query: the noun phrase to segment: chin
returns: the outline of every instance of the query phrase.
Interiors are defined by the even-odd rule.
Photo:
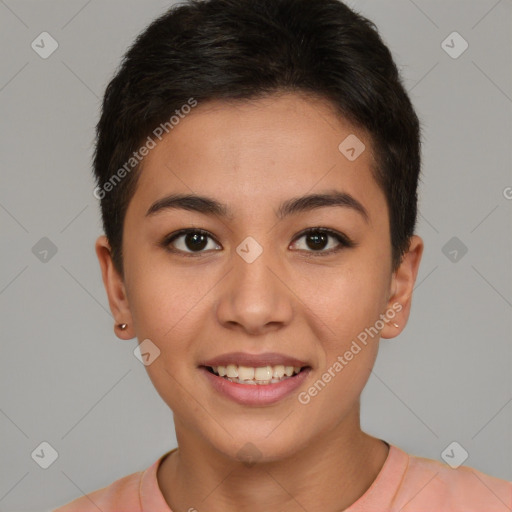
[[[291,431],[283,430],[279,434],[275,431],[269,435],[267,431],[262,436],[260,428],[253,431],[246,429],[239,435],[233,434],[233,438],[223,434],[222,439],[210,439],[210,443],[215,450],[221,453],[227,458],[244,464],[251,467],[256,464],[270,463],[286,459],[296,454],[303,447],[307,446],[310,438],[297,439]]]

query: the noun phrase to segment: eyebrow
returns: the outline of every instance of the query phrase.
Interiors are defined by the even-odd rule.
[[[359,213],[368,224],[369,220],[369,214],[363,205],[351,195],[347,193],[334,190],[325,193],[311,194],[290,199],[282,203],[275,213],[280,220],[291,215],[308,211],[318,208],[329,207],[340,207],[349,208]],[[226,218],[233,218],[233,214],[227,205],[223,204],[212,198],[193,194],[172,194],[158,200],[152,204],[146,213],[146,216],[151,216],[163,211],[170,209],[183,209],[209,215],[213,215]]]

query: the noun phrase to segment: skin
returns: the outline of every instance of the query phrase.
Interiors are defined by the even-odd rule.
[[[360,396],[377,357],[379,338],[395,338],[406,325],[423,246],[421,238],[414,236],[398,270],[392,272],[389,221],[385,197],[371,174],[372,154],[370,137],[336,116],[327,102],[298,94],[285,94],[234,104],[211,102],[199,105],[146,156],[137,188],[127,210],[123,231],[124,278],[114,268],[107,239],[99,236],[95,246],[115,323],[128,323],[126,331],[115,330],[120,339],[150,339],[162,352],[146,369],[158,393],[173,411],[179,450],[166,457],[158,470],[158,483],[173,512],[195,509],[215,512],[277,510],[342,510],[357,500],[372,484],[389,454],[384,442],[361,431],[359,418]],[[304,385],[276,404],[259,407],[240,405],[217,393],[198,369],[200,362],[235,350],[252,353],[279,352],[305,361],[312,369]],[[397,302],[403,308],[306,406],[297,401],[297,393],[308,389],[350,347],[353,340]],[[278,219],[275,213],[282,200],[335,189],[349,193],[368,210],[368,222],[353,208],[333,206],[319,208]],[[171,208],[147,217],[146,212],[154,202],[171,193],[193,193],[212,197],[228,206],[234,214],[228,218]],[[212,235],[207,247],[192,257],[170,252],[159,243],[169,234],[185,228],[202,228]],[[303,229],[322,226],[343,233],[358,245],[323,256],[318,253],[340,245],[330,237],[328,247],[316,251],[307,245],[307,236],[296,237]],[[355,161],[349,161],[337,148],[349,134],[355,134],[367,148]],[[236,247],[249,235],[263,247],[263,253],[250,265],[236,253]],[[241,463],[236,453],[249,442],[257,448],[257,464]],[[178,249],[187,250],[184,237],[173,242]]]

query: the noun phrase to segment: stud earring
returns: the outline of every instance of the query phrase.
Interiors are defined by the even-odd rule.
[[[393,323],[393,326],[396,328],[400,327],[399,326],[397,323]]]
[[[118,325],[121,330],[125,330],[127,328],[127,324],[125,323],[121,323],[123,324],[118,324]]]

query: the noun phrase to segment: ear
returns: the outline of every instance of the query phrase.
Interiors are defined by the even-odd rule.
[[[402,261],[399,267],[393,274],[390,287],[390,296],[388,300],[387,309],[389,319],[381,332],[381,338],[389,339],[395,337],[403,331],[408,320],[410,312],[413,291],[424,247],[423,241],[418,235],[413,235],[410,240],[410,244],[408,250],[403,256]],[[397,328],[392,324],[398,324]],[[391,318],[393,312],[396,314]]]
[[[115,267],[112,258],[112,254],[110,245],[106,236],[102,235],[96,241],[95,248],[101,269],[103,282],[107,293],[110,309],[115,320],[114,330],[118,338],[125,340],[129,340],[135,337],[132,318],[126,293],[123,279]],[[123,323],[127,324],[127,328],[123,330],[118,326]]]

